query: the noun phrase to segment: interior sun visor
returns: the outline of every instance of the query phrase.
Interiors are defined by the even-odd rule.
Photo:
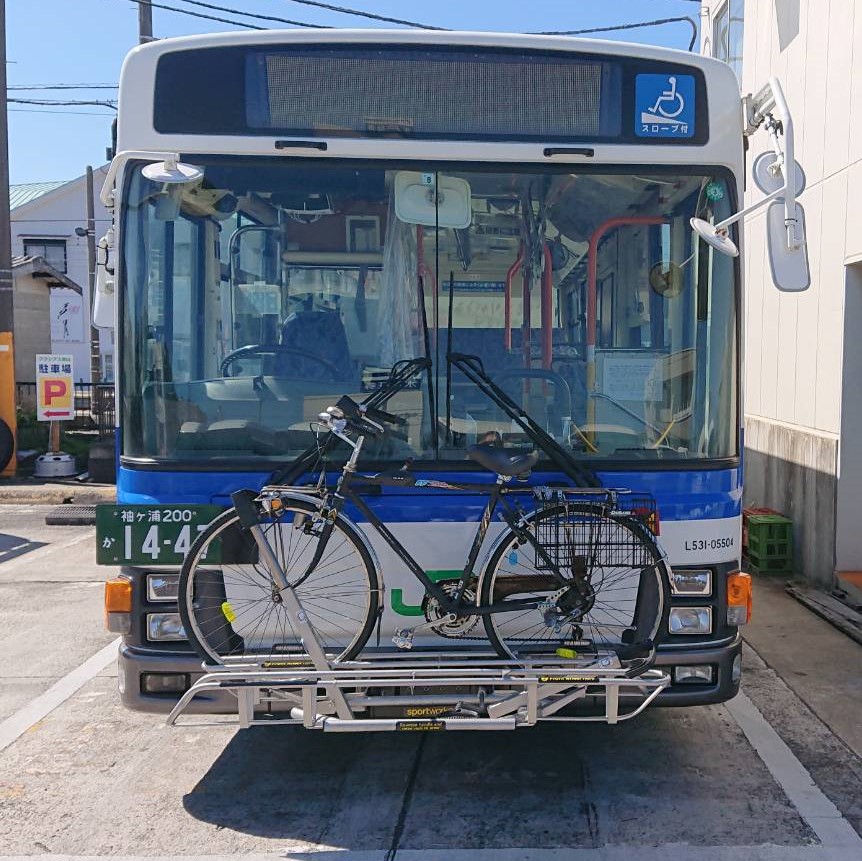
[[[426,226],[459,229],[469,228],[472,220],[470,184],[465,180],[430,172],[422,173],[418,172],[400,171],[395,175],[395,212],[401,222]]]

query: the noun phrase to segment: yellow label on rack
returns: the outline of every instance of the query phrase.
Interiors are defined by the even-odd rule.
[[[582,683],[586,684],[593,683],[597,680],[592,677],[560,674],[553,675],[543,675],[539,676],[539,682],[545,684],[559,684]]]
[[[292,668],[299,667],[308,667],[312,666],[311,662],[306,659],[298,659],[296,660],[267,660],[262,663],[262,667],[266,669]]]
[[[400,721],[395,724],[398,731],[441,731],[446,729],[445,723],[434,719],[428,720]]]
[[[575,659],[578,655],[577,651],[573,649],[562,647],[555,649],[555,654],[559,657],[570,659]]]
[[[224,601],[221,605],[221,609],[224,616],[229,623],[233,623],[236,619],[236,615],[228,601]]]

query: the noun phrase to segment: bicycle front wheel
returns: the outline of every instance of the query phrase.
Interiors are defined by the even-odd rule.
[[[648,529],[636,518],[623,514],[614,514],[594,504],[574,502],[548,506],[530,515],[524,528],[545,553],[540,553],[531,541],[511,530],[492,555],[480,578],[479,591],[481,605],[501,604],[501,611],[483,616],[487,635],[498,654],[518,659],[533,655],[552,655],[564,647],[579,652],[589,648],[624,653],[624,648],[659,640],[669,612],[669,589],[664,561]],[[506,602],[535,601],[536,608],[505,610]]]
[[[179,608],[186,636],[207,663],[225,664],[283,659],[287,656],[306,654],[301,635],[285,606],[269,572],[259,557],[259,551],[250,531],[242,527],[235,509],[230,509],[213,521],[194,543],[183,564],[179,587]],[[259,525],[296,595],[324,651],[333,662],[355,658],[369,638],[378,614],[380,591],[376,567],[358,532],[346,518],[338,517],[318,563],[309,571],[324,523],[315,504],[303,500],[284,499],[278,513],[259,512]]]

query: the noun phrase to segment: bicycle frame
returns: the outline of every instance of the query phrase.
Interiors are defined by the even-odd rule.
[[[348,501],[356,507],[425,588],[428,593],[436,599],[444,613],[454,613],[457,617],[484,615],[500,612],[511,612],[539,607],[536,599],[517,599],[482,606],[465,602],[464,596],[471,581],[476,575],[474,570],[492,518],[498,507],[502,508],[502,518],[518,539],[530,544],[560,588],[568,582],[553,559],[525,526],[524,514],[505,500],[509,494],[532,493],[532,489],[512,490],[506,486],[506,479],[499,476],[493,486],[486,483],[453,483],[434,480],[416,480],[410,486],[478,493],[489,497],[476,530],[454,597],[429,578],[422,567],[352,486],[354,482],[362,486],[405,486],[405,482],[388,475],[356,475],[355,465],[365,437],[359,437],[354,445],[354,452],[344,467],[336,488],[330,499],[334,502],[328,510],[341,514]],[[317,552],[300,582],[313,571],[322,555],[332,531],[334,518],[330,516],[321,535]],[[609,499],[613,492],[605,489],[593,491]]]

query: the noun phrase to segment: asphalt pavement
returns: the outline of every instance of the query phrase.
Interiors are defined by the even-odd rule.
[[[235,728],[225,717],[192,716],[170,729],[161,716],[128,712],[118,703],[114,637],[102,628],[102,583],[112,570],[96,567],[93,527],[45,527],[44,515],[52,506],[8,505],[0,507],[0,641],[5,658],[0,670],[0,855],[19,857],[244,857],[420,861],[454,859],[642,861],[688,859],[766,861],[862,861],[862,789],[860,672],[862,648],[787,597],[777,582],[756,582],[755,623],[746,633],[743,694],[729,704],[691,709],[654,709],[620,726],[556,724],[504,733],[324,735],[292,727]]]

